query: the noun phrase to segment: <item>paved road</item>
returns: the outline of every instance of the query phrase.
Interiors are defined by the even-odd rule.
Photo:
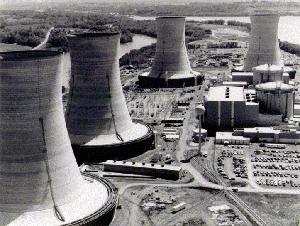
[[[126,190],[132,187],[138,186],[161,187],[169,187],[176,188],[193,187],[210,188],[212,189],[228,191],[232,194],[232,189],[236,187],[227,187],[220,184],[216,184],[209,181],[189,162],[187,163],[182,163],[181,165],[183,169],[189,172],[194,177],[194,181],[185,184],[181,184],[157,183],[149,181],[134,183],[127,184],[119,188],[119,195],[120,199],[122,199]],[[195,113],[193,109],[195,108],[195,102],[200,99],[195,98],[191,103],[190,108],[186,115],[186,119],[184,122],[181,137],[178,144],[176,152],[176,158],[179,162],[184,159],[184,152],[188,148],[186,141],[191,139],[191,135],[195,121]],[[250,183],[253,188],[249,187],[242,187],[238,188],[239,192],[255,193],[274,194],[281,194],[300,195],[300,190],[294,190],[278,188],[264,188],[257,186],[255,182],[250,177]],[[130,210],[130,206],[125,210],[129,217],[129,221],[130,225],[134,225],[135,217],[139,212],[139,208],[136,203],[135,206],[131,206],[131,210]],[[118,216],[117,218],[116,215],[111,225],[121,225],[120,223],[124,216]],[[198,95],[202,95],[201,91],[197,91]],[[214,176],[218,177],[217,173],[213,172]],[[134,204],[126,204],[128,205],[132,205]],[[133,211],[134,212],[129,212],[127,211]]]

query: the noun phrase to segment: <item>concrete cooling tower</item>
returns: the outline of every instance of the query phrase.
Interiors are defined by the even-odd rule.
[[[268,10],[256,10],[250,15],[251,23],[251,32],[248,53],[247,51],[245,62],[244,71],[252,71],[252,68],[260,65],[267,64],[282,65],[281,56],[278,39],[278,32],[279,14],[275,12]]]
[[[113,186],[100,178],[89,175],[82,176],[79,170],[73,154],[65,123],[61,94],[60,67],[60,53],[51,51],[25,51],[21,52],[8,52],[0,53],[0,118],[1,122],[0,133],[0,141],[1,145],[0,156],[0,226],[24,226],[41,225],[45,226],[68,225],[91,225],[92,223],[106,221],[106,217],[112,214],[116,199]]]
[[[192,71],[189,60],[185,43],[185,17],[156,17],[157,29],[157,38],[155,58],[150,73],[145,73],[139,76],[139,80],[140,86],[145,88],[152,87],[175,87],[194,86],[200,84],[202,81],[202,77],[198,72]]]
[[[127,108],[125,99],[122,88],[120,77],[119,61],[120,33],[82,33],[69,36],[69,44],[71,56],[71,75],[69,101],[66,113],[67,126],[72,144],[75,151],[76,158],[80,160],[91,161],[101,160],[110,158],[117,159],[127,158],[129,156],[133,156],[138,152],[142,152],[148,150],[153,140],[153,135],[152,131],[149,127],[139,123],[132,122]]]

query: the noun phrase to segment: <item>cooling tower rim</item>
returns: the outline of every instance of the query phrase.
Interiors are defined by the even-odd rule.
[[[147,128],[147,133],[143,135],[133,139],[125,141],[120,142],[120,143],[102,144],[83,144],[78,146],[80,146],[85,148],[85,149],[97,147],[104,147],[108,148],[112,147],[116,147],[121,146],[119,147],[125,146],[131,144],[138,143],[142,141],[150,138],[153,134],[153,128],[149,125],[145,123],[141,122],[132,122],[135,124],[139,124]],[[77,144],[71,144],[74,145],[79,145]]]
[[[90,223],[92,223],[104,217],[110,212],[114,210],[116,206],[118,198],[118,190],[113,183],[112,183],[107,179],[91,173],[90,173],[85,172],[81,173],[83,177],[86,177],[91,178],[95,180],[99,183],[105,186],[108,192],[108,199],[104,205],[97,211],[86,217],[82,219],[80,219],[71,223],[66,224],[63,226],[73,226],[84,225]]]
[[[60,55],[64,52],[60,51],[44,50],[28,50],[26,51],[16,51],[0,52],[0,61],[11,61],[20,60],[38,59],[42,58],[55,57]]]
[[[183,16],[157,16],[156,18],[157,20],[166,19],[184,19],[187,17]]]
[[[81,33],[76,33],[68,34],[67,37],[70,38],[81,38],[98,37],[107,37],[120,36],[120,33],[118,32],[83,32]]]
[[[279,16],[279,13],[277,11],[266,9],[257,9],[253,11],[250,14],[250,16]]]

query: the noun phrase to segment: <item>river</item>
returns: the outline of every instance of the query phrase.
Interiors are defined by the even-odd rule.
[[[285,41],[296,44],[300,44],[300,16],[281,16],[280,19],[278,29],[278,36],[280,40]],[[246,22],[250,23],[250,18],[248,17],[195,17],[189,16],[185,18],[189,21],[198,21],[213,20],[222,19],[226,21],[230,20],[234,20],[242,22]],[[133,16],[130,17],[137,20],[153,20],[156,18],[154,17]]]

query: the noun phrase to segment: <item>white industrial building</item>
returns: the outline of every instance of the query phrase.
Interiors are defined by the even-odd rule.
[[[263,112],[273,114],[281,114],[283,118],[289,118],[293,117],[294,97],[294,87],[292,86],[279,81],[280,82],[272,82],[264,83],[256,85],[256,94],[259,105],[260,111]]]

